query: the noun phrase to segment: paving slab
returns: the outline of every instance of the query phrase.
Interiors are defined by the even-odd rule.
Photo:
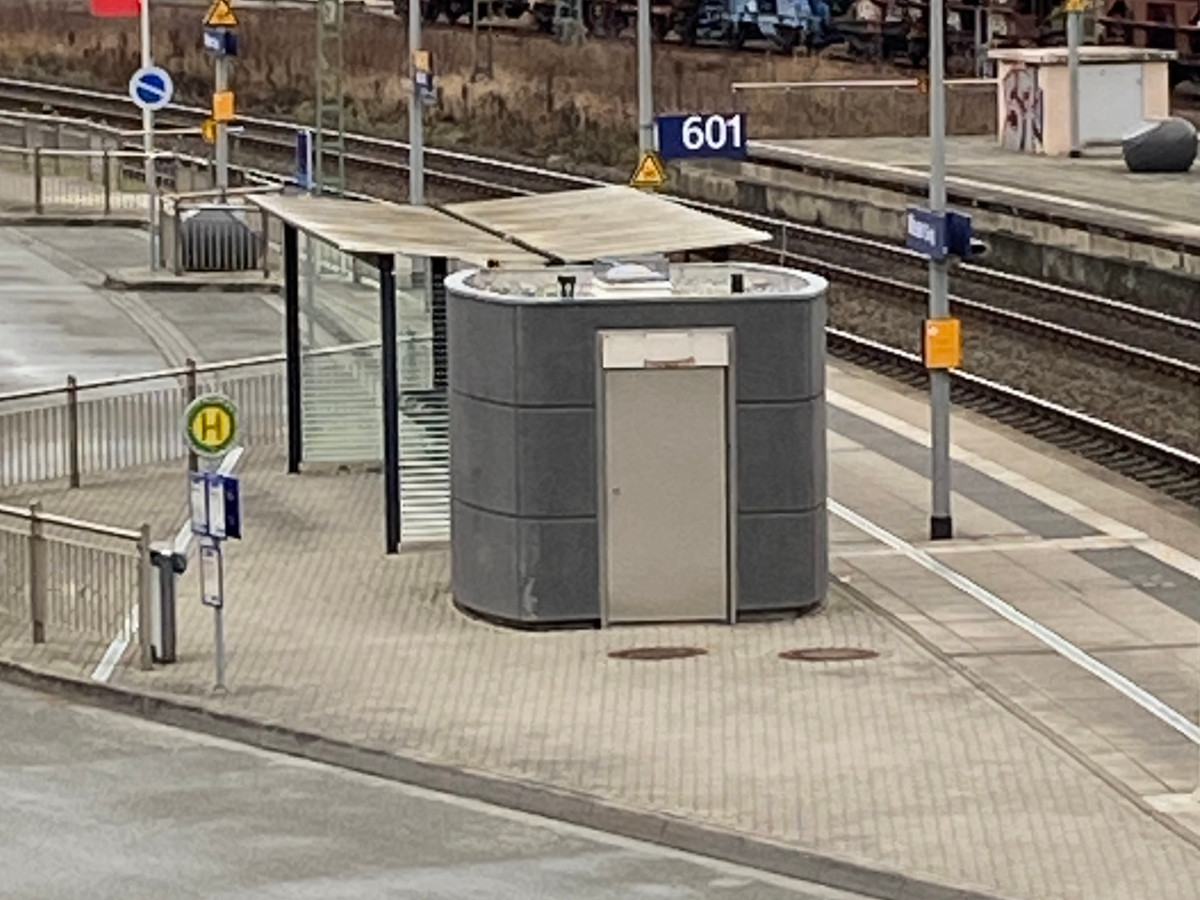
[[[1116,150],[1094,149],[1078,160],[1019,153],[1001,148],[993,136],[954,136],[947,139],[946,149],[948,188],[995,200],[1010,199],[1018,208],[1025,203],[1033,208],[1057,209],[1061,215],[1083,214],[1150,228],[1165,235],[1191,239],[1200,238],[1200,213],[1188,200],[1200,184],[1200,169],[1178,174],[1130,173]],[[762,149],[762,163],[779,156],[827,162],[878,177],[928,176],[930,153],[929,138],[878,138],[778,140],[752,142],[751,150]]]
[[[1028,614],[1052,620],[1059,633],[1194,719],[1200,692],[1200,611],[1154,594],[1165,586],[1144,560],[1169,567],[1172,590],[1200,585],[1200,528],[1195,512],[968,413],[955,413],[958,538],[949,544],[925,542],[927,485],[917,466],[927,413],[924,397],[840,363],[830,367],[832,499],[892,531],[914,554],[896,552],[835,516],[831,520],[834,585],[827,608],[803,619],[738,626],[650,626],[550,633],[511,632],[462,615],[452,604],[448,550],[421,543],[392,558],[383,554],[381,477],[365,471],[286,476],[283,447],[254,446],[241,461],[247,538],[227,545],[228,694],[212,693],[211,612],[199,604],[194,563],[181,582],[179,663],[143,673],[123,663],[110,676],[114,687],[438,766],[449,766],[637,813],[664,815],[767,844],[1019,898],[1191,898],[1200,875],[1199,818],[1186,798],[1200,769],[1195,747],[1145,711],[919,564],[912,554],[930,555]],[[55,483],[0,489],[0,502],[26,503],[36,496],[51,511],[128,526],[149,522],[156,536],[167,536],[184,521],[184,476],[179,463],[113,473],[74,491]],[[0,620],[0,661],[90,683],[109,641],[56,631],[44,646],[31,646],[23,620]],[[879,655],[855,662],[810,664],[783,661],[780,651],[813,646],[866,647]],[[706,655],[654,663],[612,659],[612,650],[665,643],[699,646]],[[268,340],[271,303],[237,314],[250,297],[223,298],[221,311]],[[161,295],[156,309],[182,333],[195,312],[175,295]],[[1114,548],[1139,554],[1115,563],[1094,554]],[[366,296],[344,297],[367,320]]]

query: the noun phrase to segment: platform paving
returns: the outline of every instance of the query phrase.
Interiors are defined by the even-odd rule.
[[[1082,158],[1074,159],[1019,153],[1001,148],[993,136],[952,136],[946,142],[948,189],[960,189],[993,199],[1009,199],[1019,207],[1024,204],[1058,208],[1064,214],[1081,212],[1148,226],[1181,236],[1200,237],[1200,211],[1190,200],[1200,185],[1200,169],[1178,174],[1129,173],[1118,151],[1111,148],[1090,150]],[[839,138],[755,141],[751,149],[791,151],[815,161],[825,161],[885,177],[890,173],[928,175],[930,154],[929,138]]]
[[[385,557],[379,475],[358,471],[286,476],[282,447],[253,447],[241,461],[247,539],[227,545],[229,694],[212,693],[211,612],[200,605],[194,566],[181,582],[179,663],[146,673],[121,664],[110,677],[115,687],[435,764],[456,766],[636,811],[662,813],[752,838],[1015,898],[1192,898],[1200,875],[1200,805],[1188,798],[1200,773],[1197,749],[1154,717],[912,560],[922,551],[1041,621],[1196,721],[1200,699],[1200,524],[1195,514],[1094,467],[963,412],[955,417],[955,542],[925,543],[928,488],[923,471],[925,398],[840,363],[829,368],[831,497],[891,533],[906,550],[897,551],[831,514],[834,585],[827,608],[805,619],[738,626],[653,626],[547,633],[511,632],[462,615],[451,604],[448,550],[424,543]],[[47,510],[122,525],[150,523],[156,537],[168,537],[184,520],[184,472],[173,463],[95,478],[81,491],[50,483],[0,491],[0,503],[41,501]],[[0,662],[90,682],[108,642],[55,633],[43,647],[32,646],[21,621],[0,621]],[[218,352],[222,334],[245,327],[240,352],[274,339],[278,298],[230,294],[215,303],[225,330],[211,330],[195,352]],[[613,649],[666,643],[703,647],[708,655],[667,663],[610,659]],[[880,655],[862,661],[815,664],[783,661],[781,650],[818,646],[865,647]],[[197,309],[177,294],[145,298],[164,323],[189,336]]]

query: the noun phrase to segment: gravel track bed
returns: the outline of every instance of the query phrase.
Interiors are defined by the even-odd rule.
[[[1083,351],[1029,335],[1015,333],[983,321],[964,329],[964,368],[969,372],[1080,411],[1194,454],[1200,454],[1200,387],[1140,368],[1118,368],[1105,359],[1088,359]],[[918,354],[923,310],[893,298],[875,298],[858,288],[834,285],[830,288],[830,322],[832,326]]]
[[[977,276],[951,275],[949,293],[1066,327],[1187,362],[1200,365],[1200,341],[1197,336],[1171,331],[1130,314],[1105,309],[1062,295],[1007,287],[994,280]],[[829,248],[828,252],[821,251],[820,259],[923,287],[928,283],[927,265],[918,261],[908,261],[901,257],[852,249],[844,245],[836,248],[831,240],[821,243]],[[806,255],[813,255],[816,244],[805,249]]]

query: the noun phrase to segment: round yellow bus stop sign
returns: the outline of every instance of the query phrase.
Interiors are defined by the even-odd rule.
[[[220,394],[207,394],[192,401],[185,412],[184,435],[189,446],[196,454],[207,457],[222,456],[232,447],[237,436],[237,409],[229,398]]]

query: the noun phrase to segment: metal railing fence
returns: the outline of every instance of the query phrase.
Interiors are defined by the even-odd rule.
[[[32,643],[43,644],[49,634],[63,634],[131,643],[137,635],[139,667],[147,670],[151,664],[151,633],[152,569],[150,557],[151,537],[149,524],[135,531],[44,513],[36,502],[27,508],[0,505],[0,615],[29,625]]]
[[[283,353],[205,364],[190,362],[183,367],[85,383],[69,377],[66,386],[0,394],[0,487],[64,478],[75,488],[86,475],[186,458],[188,451],[181,433],[185,406],[202,393],[222,392],[231,398],[239,410],[239,443],[248,446],[276,443],[284,438],[287,419]],[[378,347],[378,340],[306,351],[306,356],[345,365]]]

